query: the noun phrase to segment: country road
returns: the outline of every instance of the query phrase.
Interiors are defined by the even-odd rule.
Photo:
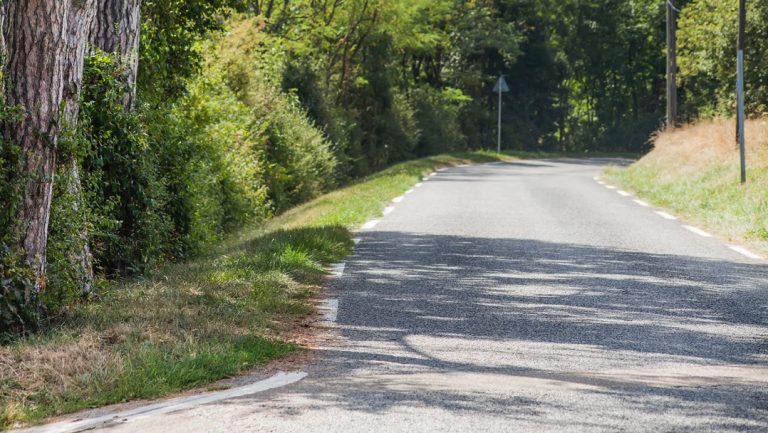
[[[272,390],[197,406],[186,410],[117,423],[108,432],[418,432],[617,432],[689,432],[768,431],[768,265],[734,250],[724,242],[594,180],[609,159],[559,159],[499,163],[450,168],[435,174],[396,203],[378,224],[360,232],[360,241],[340,276],[331,281],[327,297],[339,301],[336,321],[329,332],[336,334],[301,381]]]

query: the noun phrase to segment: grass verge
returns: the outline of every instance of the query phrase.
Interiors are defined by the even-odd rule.
[[[381,212],[386,203],[412,186],[422,176],[438,167],[513,158],[483,151],[436,156],[398,164],[348,187],[332,192],[282,214],[260,227],[243,231],[222,244],[208,255],[190,262],[168,266],[150,278],[115,285],[95,302],[75,306],[47,333],[22,339],[0,346],[0,431],[23,424],[38,423],[51,416],[135,399],[155,397],[199,386],[241,373],[251,368],[301,349],[289,340],[292,326],[312,312],[311,297],[320,288],[328,264],[339,261],[352,250],[350,230]]]
[[[654,150],[627,169],[611,168],[604,173],[610,181],[646,199],[656,206],[672,210],[686,220],[723,235],[732,240],[747,243],[764,254],[768,254],[768,119],[749,120],[746,125],[748,177],[746,185],[740,185],[739,153],[734,140],[734,121],[725,119],[714,119],[657,134],[654,140]]]

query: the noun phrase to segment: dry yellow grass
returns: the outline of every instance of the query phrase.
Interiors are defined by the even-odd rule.
[[[680,174],[694,172],[703,167],[708,167],[728,159],[737,159],[739,155],[739,149],[735,139],[735,125],[732,119],[718,118],[685,125],[677,129],[661,131],[653,137],[654,150],[643,159],[643,164],[659,163],[672,159],[676,160],[680,171],[673,171],[665,172],[664,176],[679,176]],[[753,119],[747,121],[745,125],[747,150],[746,154],[750,169],[756,170],[763,169],[768,165],[768,119]]]

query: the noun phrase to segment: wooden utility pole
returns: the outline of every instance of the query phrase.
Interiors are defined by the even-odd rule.
[[[676,11],[670,0],[666,0],[667,20],[667,95],[666,118],[666,126],[673,129],[676,125],[677,115],[677,97],[676,74],[677,70],[676,55]]]
[[[737,48],[737,134],[740,151],[741,179],[742,184],[746,183],[745,143],[745,123],[744,66],[744,52],[746,20],[746,0],[739,0],[739,26]]]

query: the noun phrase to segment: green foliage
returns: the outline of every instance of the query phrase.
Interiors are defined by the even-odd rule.
[[[695,0],[683,9],[679,22],[679,53],[680,83],[683,87],[684,104],[683,109],[689,117],[733,114],[736,105],[735,86],[737,26],[738,3],[712,0]],[[752,1],[747,3],[747,36],[745,48],[745,71],[746,109],[753,114],[761,114],[768,111],[768,59],[764,42],[768,39],[768,1]]]

